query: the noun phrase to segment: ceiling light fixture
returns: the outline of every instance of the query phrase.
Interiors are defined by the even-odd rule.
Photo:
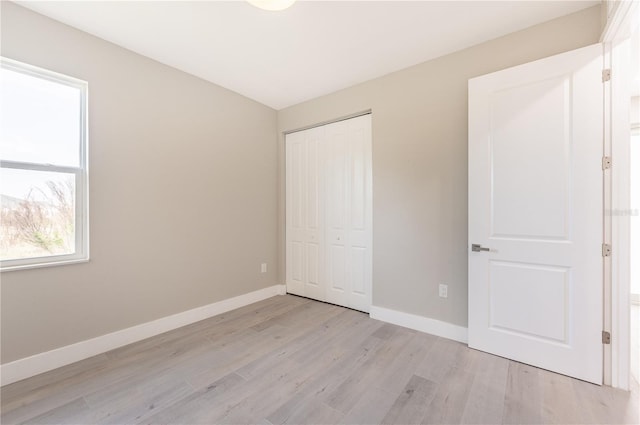
[[[264,10],[273,11],[280,11],[288,8],[293,5],[296,0],[247,0],[250,4],[256,7]]]

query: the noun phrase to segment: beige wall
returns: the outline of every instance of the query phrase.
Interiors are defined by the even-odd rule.
[[[432,318],[463,326],[467,326],[467,82],[470,78],[598,42],[601,22],[600,5],[577,13],[561,18],[322,97],[279,111],[278,117],[280,133],[369,109],[373,111],[373,268],[373,305]],[[284,140],[281,134],[279,142],[279,180],[280,184],[279,215],[279,270],[282,277],[284,268]],[[438,298],[438,283],[449,284],[448,299]]]
[[[90,263],[2,273],[1,296],[2,364],[7,362],[272,285],[277,284],[277,162],[276,111],[220,87],[161,64],[7,2],[2,2],[1,40],[2,55],[88,81],[90,105]],[[260,262],[271,264],[270,273],[260,274]]]

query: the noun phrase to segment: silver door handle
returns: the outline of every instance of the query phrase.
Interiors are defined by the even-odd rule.
[[[483,247],[479,244],[472,244],[472,250],[473,252],[490,251],[490,248]]]

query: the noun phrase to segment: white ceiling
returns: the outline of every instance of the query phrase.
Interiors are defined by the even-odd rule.
[[[527,27],[595,5],[600,1],[562,1],[300,1],[283,12],[267,12],[240,1],[16,1],[21,5],[156,60],[227,88],[274,108],[279,109],[420,63]]]

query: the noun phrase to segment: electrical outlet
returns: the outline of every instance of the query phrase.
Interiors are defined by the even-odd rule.
[[[262,263],[261,266],[261,273],[266,273],[267,271],[267,263]]]
[[[440,284],[439,287],[439,297],[446,298],[448,297],[448,285],[444,284]]]

